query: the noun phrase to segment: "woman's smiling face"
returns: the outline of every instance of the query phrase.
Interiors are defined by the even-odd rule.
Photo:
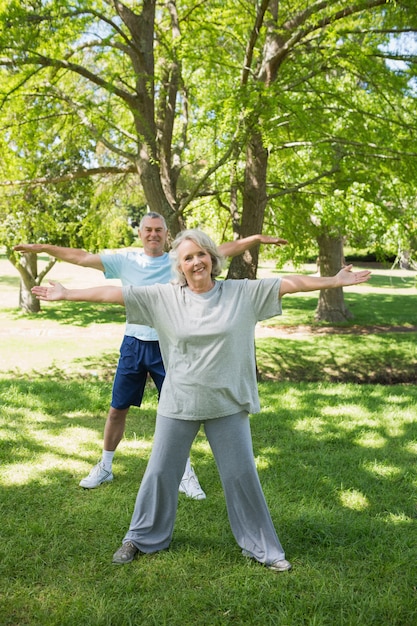
[[[185,239],[178,247],[178,257],[179,267],[185,277],[187,284],[192,291],[201,292],[209,291],[213,286],[213,280],[211,275],[212,269],[212,260],[210,254],[190,239]]]

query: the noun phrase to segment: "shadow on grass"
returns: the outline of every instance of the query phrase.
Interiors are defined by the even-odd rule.
[[[54,364],[49,366],[47,376],[43,370],[38,371],[34,369],[29,373],[23,372],[17,368],[4,372],[4,375],[11,377],[15,380],[22,380],[45,379],[58,381],[63,384],[67,381],[71,383],[76,379],[80,381],[99,381],[109,383],[113,382],[117,366],[119,355],[119,351],[103,351],[100,356],[83,356],[72,359],[71,364],[69,369],[62,368],[54,362]]]
[[[87,327],[92,324],[125,323],[125,308],[118,305],[110,304],[96,304],[80,302],[51,302],[42,304],[42,308],[39,313],[24,315],[29,319],[43,320],[56,322],[66,326]],[[21,310],[17,308],[6,310],[11,319],[21,319],[23,314]]]
[[[354,316],[351,321],[341,324],[335,324],[334,327],[350,327],[356,325],[383,325],[388,326],[417,325],[417,296],[401,295],[392,295],[373,293],[358,293],[346,292],[344,297],[345,303]],[[314,314],[318,300],[317,295],[291,295],[283,297],[283,314],[267,322],[267,325],[285,325],[286,319],[291,319],[291,323],[314,323]],[[331,326],[330,324],[320,324]]]
[[[0,276],[0,287],[12,287],[16,288],[16,292],[17,294],[19,289],[20,283],[20,278],[17,276],[13,276],[4,275]]]
[[[272,337],[260,339],[256,341],[257,364],[261,379],[272,379],[282,381],[352,382],[373,384],[377,383],[384,384],[415,383],[417,379],[417,333],[386,333],[382,335],[340,335],[334,334],[294,339]]]
[[[0,441],[1,458],[3,464],[28,461],[33,453],[38,454],[52,452],[61,455],[62,438],[74,436],[77,429],[90,430],[96,435],[100,446],[105,421],[111,397],[111,376],[107,381],[90,376],[68,375],[57,370],[49,372],[49,376],[42,375],[37,378],[33,373],[20,379],[0,380],[0,394],[3,415],[12,415],[12,419],[5,421],[2,427],[3,437]],[[145,409],[131,409],[132,418],[128,422],[126,432],[128,437],[135,428],[135,437],[151,440],[154,432],[156,397],[156,389],[148,385],[145,396]],[[81,439],[78,457],[69,453],[68,457],[77,458],[85,461],[85,449],[92,444]],[[27,415],[33,416],[34,420],[32,424],[27,422]],[[57,442],[57,448],[52,443],[54,438]],[[153,408],[147,408],[151,400]],[[37,425],[37,416],[41,419]],[[45,432],[45,438],[39,435]],[[46,432],[51,437],[49,441]],[[99,446],[97,454],[101,451]]]
[[[331,547],[329,558],[337,559],[341,549],[347,549],[352,558],[365,558],[376,550],[374,545],[390,535],[392,543],[386,542],[384,559],[395,558],[398,546],[403,541],[409,548],[417,517],[416,496],[412,475],[416,460],[415,442],[417,438],[417,390],[414,386],[394,388],[388,397],[383,386],[340,385],[321,388],[316,385],[302,384],[286,385],[263,383],[260,389],[261,399],[274,406],[274,410],[266,409],[252,419],[252,426],[255,454],[263,460],[262,480],[267,496],[270,489],[281,494],[274,508],[278,528],[282,527],[290,538],[291,550],[301,554],[318,552]],[[413,545],[413,558],[417,558],[417,547]],[[287,503],[281,506],[280,498]]]

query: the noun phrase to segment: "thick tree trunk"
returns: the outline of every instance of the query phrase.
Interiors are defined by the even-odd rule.
[[[172,239],[184,228],[184,224],[180,215],[170,203],[165,193],[161,179],[161,173],[158,165],[151,163],[149,158],[143,156],[137,163],[137,167],[141,183],[146,199],[150,211],[163,215],[167,223],[168,229]]]
[[[132,44],[128,48],[136,77],[135,96],[128,100],[134,119],[138,140],[138,151],[136,165],[145,197],[150,210],[162,214],[166,220],[170,234],[173,238],[184,226],[176,201],[176,179],[179,173],[172,170],[172,138],[175,119],[175,106],[180,78],[180,64],[175,58],[167,63],[163,70],[165,78],[164,88],[158,92],[160,102],[158,112],[155,111],[155,58],[154,54],[155,34],[155,14],[157,4],[155,0],[144,0],[139,6],[130,8],[122,2],[115,2],[115,7],[120,17],[129,30],[132,38]],[[180,36],[176,6],[174,1],[169,7],[171,19],[172,35],[174,40]]]
[[[37,265],[37,254],[33,253],[27,253],[22,255],[18,269],[21,277],[19,295],[19,305],[22,310],[28,313],[38,313],[40,310],[40,302],[31,292],[31,288],[37,284],[38,284],[36,280],[38,276]]]
[[[315,315],[316,321],[335,323],[345,322],[353,318],[352,314],[349,310],[344,301],[343,287],[334,289],[321,290],[319,296],[318,304],[316,310]],[[344,263],[343,246],[343,239],[340,237],[336,238],[323,234],[316,238],[319,246],[319,260],[320,274],[323,276],[330,276],[334,275],[340,270]]]
[[[261,133],[255,133],[252,137],[247,148],[245,176],[242,206],[242,216],[240,234],[241,238],[257,233],[262,232],[267,197],[266,192],[266,182],[268,154],[266,149],[263,145]],[[227,278],[239,279],[244,278],[255,279],[257,274],[259,251],[259,245],[232,259]]]

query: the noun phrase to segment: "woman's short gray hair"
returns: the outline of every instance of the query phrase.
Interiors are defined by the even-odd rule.
[[[190,229],[179,232],[172,244],[170,255],[173,270],[176,280],[182,285],[186,285],[187,283],[184,275],[180,269],[180,265],[178,253],[178,246],[185,240],[190,240],[210,254],[212,261],[212,270],[211,274],[212,278],[219,276],[223,268],[225,259],[218,251],[216,244],[207,234],[200,230],[196,229]]]

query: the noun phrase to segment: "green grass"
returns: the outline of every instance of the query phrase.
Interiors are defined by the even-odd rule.
[[[313,333],[257,339],[257,362],[263,378],[259,384],[262,412],[252,417],[254,451],[263,488],[279,535],[294,571],[277,575],[242,557],[230,531],[219,476],[202,430],[192,448],[192,458],[208,500],[197,502],[181,497],[171,550],[141,558],[126,566],[114,566],[110,562],[128,527],[136,494],[151,449],[157,398],[155,390],[149,385],[142,408],[130,411],[125,436],[115,456],[113,483],[91,491],[79,489],[78,482],[98,459],[123,324],[119,309],[66,304],[45,305],[40,316],[23,316],[10,304],[16,285],[8,286],[5,272],[0,281],[9,298],[0,312],[0,498],[1,531],[0,554],[0,626],[256,625],[263,626],[412,626],[417,623],[416,563],[417,407],[415,332],[373,333],[372,325],[402,326],[404,331],[415,325],[415,287],[381,273],[381,282],[346,294],[361,317],[353,323],[354,333]],[[285,300],[285,324],[313,324],[314,299],[293,297]]]
[[[415,383],[417,379],[417,333],[399,333],[388,332],[380,334],[348,334],[302,335],[296,339],[285,337],[270,337],[257,340],[257,361],[262,377],[278,380],[303,381],[375,383],[387,384],[402,383]]]
[[[416,515],[417,391],[414,386],[340,385],[264,382],[259,386],[264,410],[252,419],[254,450],[263,486],[277,530],[295,569],[289,574],[276,575],[242,558],[229,529],[223,496],[214,462],[202,432],[193,447],[193,461],[209,498],[201,503],[181,498],[173,541],[170,551],[142,558],[119,568],[110,562],[128,526],[136,492],[151,448],[156,401],[155,392],[150,388],[144,408],[131,411],[125,437],[116,456],[114,483],[89,492],[78,488],[78,482],[96,460],[101,441],[104,409],[111,391],[108,382],[40,377],[33,380],[1,381],[1,499],[2,539],[0,550],[0,624],[5,625],[29,624],[46,626],[152,624],[391,624],[412,625],[417,618],[415,582],[416,542]]]
[[[366,291],[355,293],[345,292],[345,302],[354,316],[353,321],[339,326],[370,325],[392,325],[417,326],[417,298],[416,289],[410,288],[410,294],[396,294],[394,289],[390,294]],[[271,326],[277,326],[314,323],[314,312],[317,305],[317,294],[287,295],[283,300],[283,315],[266,321],[265,324]]]

